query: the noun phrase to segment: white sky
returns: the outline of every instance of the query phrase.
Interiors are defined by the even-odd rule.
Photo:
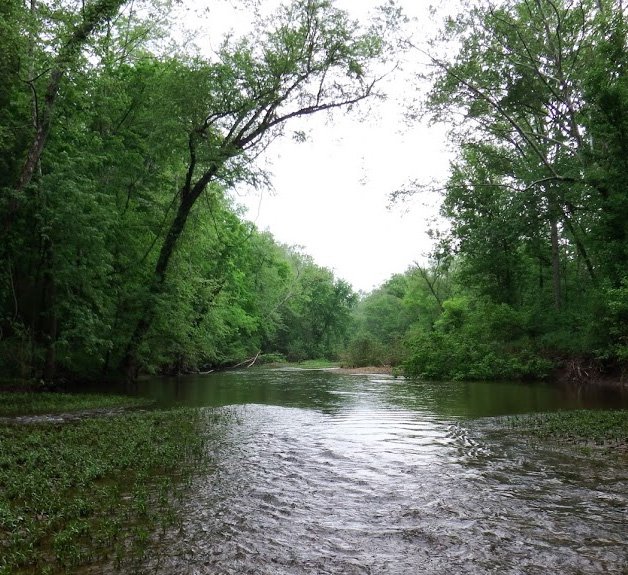
[[[448,167],[448,156],[442,149],[442,131],[418,126],[405,133],[398,132],[403,123],[394,109],[380,118],[363,122],[342,115],[332,125],[317,123],[311,131],[309,141],[302,144],[286,141],[278,142],[269,150],[274,194],[250,192],[237,199],[248,208],[248,217],[261,229],[268,229],[282,243],[300,245],[320,265],[333,269],[337,276],[350,282],[356,290],[369,291],[396,273],[405,271],[413,261],[421,260],[431,247],[426,232],[438,209],[435,198],[418,198],[409,205],[389,207],[389,194],[412,179],[424,181],[445,175]]]
[[[431,246],[426,231],[438,213],[437,198],[417,198],[409,205],[389,207],[389,194],[411,180],[426,182],[445,179],[449,158],[445,148],[445,130],[441,127],[429,127],[416,121],[409,127],[403,117],[404,99],[413,97],[414,92],[409,80],[399,73],[386,89],[390,96],[386,102],[377,105],[367,119],[356,114],[339,112],[331,121],[311,116],[302,126],[308,133],[308,142],[296,143],[290,137],[296,126],[287,126],[286,138],[273,142],[261,160],[270,168],[273,191],[237,190],[236,201],[247,208],[247,217],[262,230],[269,230],[278,242],[300,246],[320,265],[332,269],[338,277],[350,282],[356,290],[371,291],[395,273],[403,272],[415,261],[423,261]],[[193,13],[197,27],[202,21],[203,35],[196,40],[201,50],[211,50],[219,45],[221,34],[230,27],[237,36],[246,31],[247,15],[240,2],[225,0],[206,0],[203,4],[195,1],[186,21]],[[425,0],[400,0],[407,13],[420,19],[416,25],[417,33],[426,34],[428,5]],[[378,4],[375,0],[342,0],[337,3],[356,17],[362,17],[369,8]]]

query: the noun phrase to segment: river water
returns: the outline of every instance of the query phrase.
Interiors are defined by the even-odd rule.
[[[142,382],[138,391],[165,404],[188,404],[230,411],[232,416],[222,436],[211,444],[213,470],[196,479],[184,507],[182,528],[165,536],[142,568],[149,574],[318,574],[571,574],[628,573],[627,534],[628,459],[625,454],[558,446],[551,441],[531,440],[504,425],[496,416],[581,407],[617,407],[626,397],[569,392],[546,385],[502,384],[420,383],[379,375],[347,375],[323,371],[254,369],[200,377]]]

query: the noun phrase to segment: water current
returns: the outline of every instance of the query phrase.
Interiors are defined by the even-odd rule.
[[[378,375],[349,375],[320,371],[276,370],[249,370],[192,378],[146,381],[138,391],[166,403],[183,403],[230,411],[231,416],[224,432],[210,447],[214,463],[210,472],[197,478],[184,505],[182,528],[164,537],[144,567],[146,573],[171,574],[297,575],[308,574],[575,574],[628,573],[627,534],[628,459],[625,453],[560,446],[551,441],[532,440],[509,428],[494,416],[590,406],[613,407],[626,400],[620,396],[585,395],[545,385],[503,384],[419,383]]]

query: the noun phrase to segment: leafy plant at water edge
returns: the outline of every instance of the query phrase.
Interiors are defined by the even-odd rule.
[[[146,407],[150,405],[152,401],[140,398],[125,396],[94,394],[76,394],[49,392],[0,392],[0,416],[7,416],[54,413],[71,411],[96,409],[101,410],[116,408],[131,408]]]
[[[628,444],[628,410],[609,410],[605,411],[593,410],[573,410],[550,413],[534,414],[508,417],[505,421],[509,427],[527,432],[539,437],[552,437],[575,442],[593,442],[601,445],[605,444],[625,446]]]
[[[89,563],[115,560],[108,553],[115,548],[121,562],[131,560],[145,547],[159,525],[166,529],[176,518],[176,498],[184,493],[187,481],[196,471],[209,463],[206,447],[210,434],[219,432],[221,417],[208,412],[190,409],[175,409],[86,419],[68,424],[0,425],[0,545],[3,549],[0,573],[11,573],[34,569],[40,571],[47,565],[51,573]]]

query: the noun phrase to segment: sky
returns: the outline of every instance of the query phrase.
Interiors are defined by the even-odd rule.
[[[371,291],[395,273],[403,272],[415,261],[424,262],[431,245],[426,232],[439,211],[436,197],[418,197],[403,205],[391,205],[389,194],[414,179],[425,181],[447,175],[448,161],[442,130],[416,126],[404,132],[399,131],[404,122],[395,109],[384,115],[361,122],[356,118],[342,116],[332,123],[313,126],[307,143],[278,142],[268,151],[273,192],[248,190],[236,199],[248,208],[247,217],[261,229],[268,229],[279,242],[301,246],[318,264],[333,270],[337,276],[351,283],[356,290]]]
[[[425,182],[445,180],[450,158],[446,146],[445,129],[441,126],[427,126],[425,122],[407,122],[404,115],[407,103],[415,94],[410,75],[399,72],[386,85],[387,101],[373,105],[367,115],[340,111],[330,120],[325,117],[310,117],[299,127],[308,133],[307,142],[297,143],[290,136],[290,126],[283,138],[275,140],[259,160],[269,172],[272,190],[235,189],[233,198],[246,209],[245,218],[254,222],[260,230],[269,230],[280,243],[298,246],[318,264],[333,270],[336,276],[352,284],[355,290],[369,292],[397,273],[402,273],[415,262],[424,262],[431,246],[427,231],[438,214],[437,196],[420,196],[402,205],[390,205],[390,193],[414,180]],[[245,34],[249,20],[241,2],[225,0],[206,0],[206,5],[194,2],[193,19],[198,27],[202,21],[203,35],[195,40],[202,50],[214,50],[225,31],[231,30],[235,35]],[[407,14],[418,18],[416,30],[426,34],[428,3],[424,1],[400,0]],[[357,18],[363,18],[375,4],[375,0],[339,0],[338,4]]]

